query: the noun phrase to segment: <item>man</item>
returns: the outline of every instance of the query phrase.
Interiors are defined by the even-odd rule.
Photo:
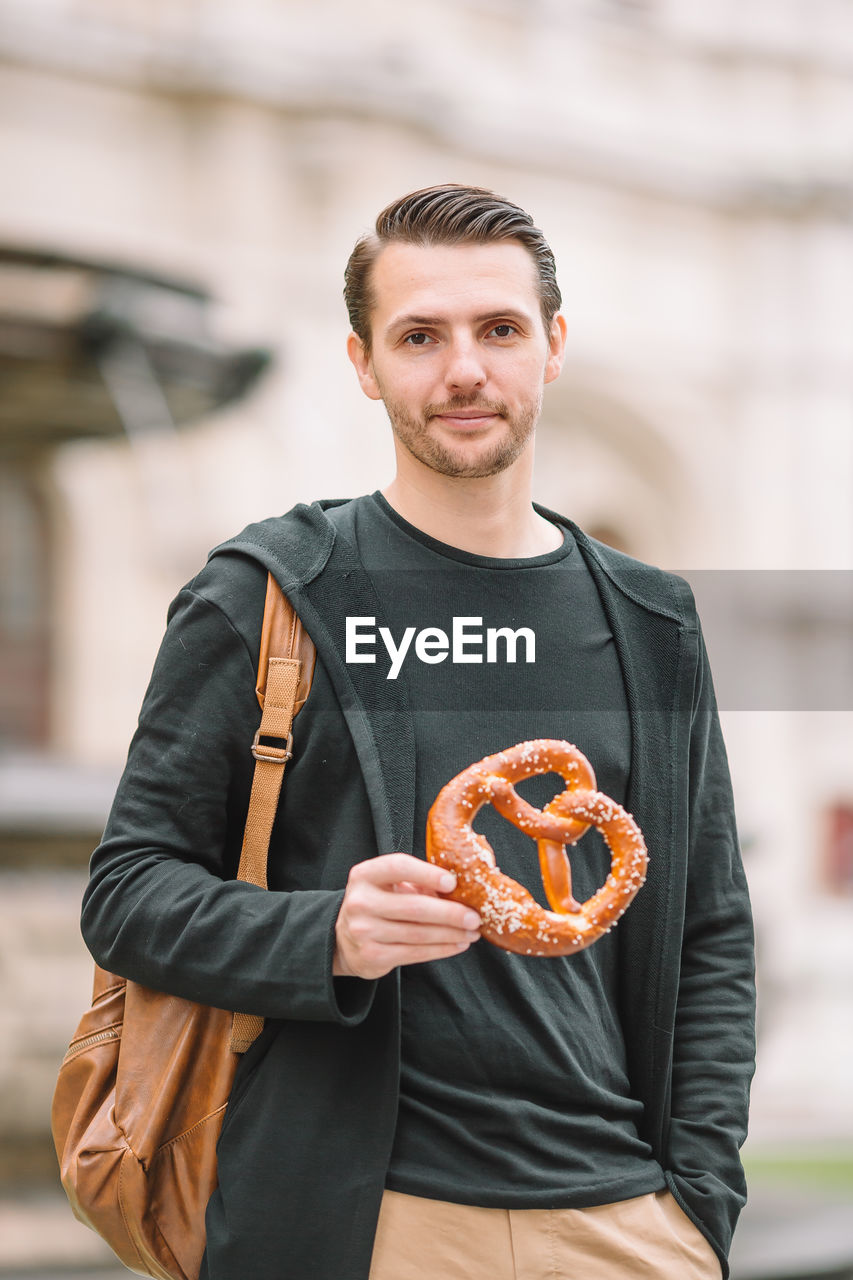
[[[226,543],[176,600],[109,825],[93,861],[82,921],[89,948],[105,968],[197,1001],[264,1015],[267,1027],[240,1065],[219,1144],[219,1187],[208,1208],[205,1280],[452,1280],[659,1276],[688,1280],[727,1275],[726,1253],[745,1189],[739,1160],[752,1066],[752,935],[725,760],[707,662],[686,584],[593,542],[567,520],[531,504],[533,445],[544,384],[559,376],[566,338],[551,252],[527,213],[481,189],[447,186],[414,193],[388,207],[349,259],[346,293],[353,328],[348,351],[364,393],[385,403],[394,433],[396,476],[381,495],[297,508]],[[573,739],[593,763],[601,789],[635,813],[651,853],[648,880],[617,929],[579,955],[547,959],[516,956],[478,940],[478,915],[446,897],[453,877],[424,860],[425,814],[441,785],[480,757],[534,736]],[[300,717],[271,846],[268,893],[234,882],[252,772],[247,745],[257,724],[254,673],[267,568],[277,575],[318,648],[313,685]],[[486,808],[480,820],[504,870],[536,893],[528,839]],[[572,853],[575,893],[587,898],[607,877],[609,852],[590,835]],[[542,775],[525,784],[526,797],[540,807],[557,789]]]

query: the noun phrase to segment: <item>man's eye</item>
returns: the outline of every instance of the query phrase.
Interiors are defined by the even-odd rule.
[[[433,341],[429,335],[422,332],[416,332],[406,336],[404,343],[415,346],[424,346]]]
[[[504,323],[493,326],[491,333],[498,338],[508,338],[513,336],[517,331],[514,325],[507,323]]]

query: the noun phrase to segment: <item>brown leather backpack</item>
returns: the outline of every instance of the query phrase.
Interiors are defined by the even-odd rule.
[[[103,1237],[127,1268],[163,1280],[196,1280],[205,1244],[204,1210],[217,1182],[215,1150],[239,1055],[255,1041],[263,1026],[262,1018],[214,1009],[145,988],[96,967],[92,1007],[85,1013],[61,1065],[52,1108],[52,1129],[64,1187],[76,1216]],[[315,648],[274,578],[269,574],[256,689],[263,716],[251,747],[256,762],[238,877],[266,888],[267,853],[285,765],[290,756],[292,719],[307,698],[313,672]],[[268,743],[268,737],[287,742],[286,748]]]

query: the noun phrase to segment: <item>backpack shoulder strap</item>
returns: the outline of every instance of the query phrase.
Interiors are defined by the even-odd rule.
[[[259,653],[256,693],[260,705],[263,710],[270,657],[297,659],[302,663],[298,680],[293,715],[299,712],[309,692],[316,658],[316,650],[301,621],[272,573],[268,573],[263,622]]]
[[[269,573],[260,646],[256,692],[262,711],[261,721],[251,747],[255,768],[237,878],[266,889],[269,842],[278,805],[284,769],[292,754],[292,721],[308,697],[316,655],[314,645],[273,575]],[[244,1052],[263,1028],[263,1018],[235,1012],[232,1026],[231,1047],[234,1052]]]

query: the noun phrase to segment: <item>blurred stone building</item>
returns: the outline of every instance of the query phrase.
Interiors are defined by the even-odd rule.
[[[853,1049],[853,337],[853,14],[838,0],[433,0],[427,8],[377,0],[357,8],[329,0],[0,0],[0,604],[0,983],[0,1123],[17,1177],[49,1168],[45,1115],[58,1059],[89,990],[89,965],[75,923],[88,850],[98,837],[172,596],[213,545],[247,522],[309,499],[373,490],[391,476],[391,442],[381,409],[361,397],[344,353],[343,265],[355,238],[391,197],[435,181],[490,185],[529,208],[555,248],[570,334],[568,367],[548,393],[540,438],[538,498],[636,555],[686,572],[703,604],[730,749],[760,938],[761,1064],[755,1090],[755,1141],[853,1136],[849,1066]]]

